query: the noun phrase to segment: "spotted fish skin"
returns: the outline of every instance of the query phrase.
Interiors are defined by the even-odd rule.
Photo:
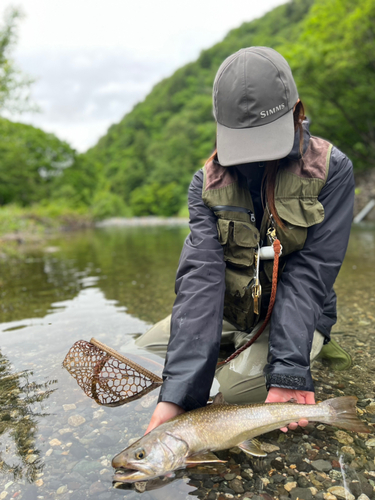
[[[115,480],[127,482],[147,480],[186,466],[189,462],[200,463],[211,461],[219,461],[211,452],[222,450],[238,446],[249,452],[249,442],[251,447],[251,440],[257,436],[285,426],[303,418],[313,422],[321,422],[357,432],[369,432],[367,425],[359,420],[356,413],[356,399],[353,395],[330,399],[315,405],[305,405],[289,403],[255,404],[237,405],[214,404],[182,414],[162,424],[114,457],[111,464],[116,469],[121,468],[126,470],[115,475]]]

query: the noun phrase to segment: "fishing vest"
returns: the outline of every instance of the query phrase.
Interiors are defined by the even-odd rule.
[[[211,160],[204,167],[204,180],[202,194],[203,202],[216,214],[217,222],[218,238],[223,248],[226,267],[225,280],[224,318],[240,330],[249,332],[257,322],[261,313],[254,312],[253,288],[256,276],[256,255],[259,247],[273,244],[267,233],[271,226],[276,229],[276,234],[282,246],[282,255],[279,268],[279,279],[288,255],[303,248],[307,235],[307,228],[324,221],[324,209],[318,198],[327,178],[332,147],[331,143],[319,138],[311,137],[306,151],[302,159],[296,160],[285,159],[280,163],[275,184],[275,206],[278,214],[283,223],[283,227],[276,225],[269,213],[265,209],[259,232],[255,224],[254,208],[246,178],[234,167],[224,167]],[[259,277],[262,290],[263,305],[269,301],[272,280],[273,260],[260,260]]]

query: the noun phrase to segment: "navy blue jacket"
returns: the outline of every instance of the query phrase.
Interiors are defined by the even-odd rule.
[[[280,387],[312,391],[314,387],[310,371],[310,353],[314,330],[318,329],[329,341],[331,328],[336,321],[336,298],[333,285],[344,258],[348,242],[353,212],[354,184],[352,162],[340,151],[333,146],[327,181],[318,198],[325,210],[325,221],[309,228],[304,249],[290,254],[278,285],[276,299],[271,319],[268,362],[265,371],[267,390],[271,387]],[[222,328],[225,281],[225,266],[222,247],[218,240],[215,214],[202,202],[203,173],[201,169],[194,176],[189,189],[190,232],[183,246],[176,278],[176,300],[172,312],[171,335],[163,373],[163,384],[159,400],[176,403],[187,411],[206,405],[214,375],[219,350]],[[297,133],[294,147],[288,157],[299,157],[299,139]],[[262,208],[253,194],[253,200],[256,204],[255,213],[261,214]],[[306,148],[310,136],[306,127],[304,134]],[[261,176],[254,170],[255,185]],[[250,177],[248,182],[250,191],[255,191]]]

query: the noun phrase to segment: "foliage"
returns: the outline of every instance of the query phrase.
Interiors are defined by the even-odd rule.
[[[30,78],[20,72],[11,58],[11,53],[15,45],[17,38],[17,22],[22,16],[20,11],[15,8],[10,8],[5,11],[3,24],[0,28],[0,112],[5,109],[20,112],[30,109],[28,91],[29,87],[32,82]]]
[[[61,175],[62,171],[74,162],[74,152],[68,145],[55,137],[31,126],[11,122],[0,118],[0,134],[2,138],[0,145],[0,203],[4,204],[16,201],[24,205],[48,197],[48,190],[55,177]]]
[[[173,182],[163,185],[157,182],[150,184],[145,184],[137,188],[131,193],[130,202],[133,213],[136,216],[152,215],[171,216],[176,215],[178,212],[182,203],[182,196],[183,194],[181,188],[177,182]]]
[[[312,128],[313,132],[329,139],[353,159],[356,168],[375,167],[375,121],[374,117],[375,99],[375,0],[316,0],[302,27],[301,35],[297,43],[288,49],[286,55],[291,63],[300,93],[308,108],[308,113],[312,120]]]
[[[148,96],[118,123],[110,127],[106,135],[87,153],[79,155],[64,142],[35,128],[0,119],[0,205],[14,202],[27,207],[43,200],[45,206],[65,207],[75,213],[86,212],[97,218],[119,215],[186,215],[182,208],[186,201],[187,189],[194,172],[201,167],[214,148],[215,134],[211,95],[214,76],[221,62],[229,55],[243,47],[254,45],[270,46],[281,52],[290,62],[302,100],[306,103],[312,133],[327,138],[354,159],[355,168],[375,167],[375,92],[375,0],[293,0],[274,9],[261,18],[242,25],[228,34],[223,41],[202,52],[196,61],[186,65],[155,86]],[[19,14],[14,10],[8,14],[4,27],[0,29],[0,108],[17,90],[20,81],[8,55],[15,42],[15,27]]]
[[[58,139],[53,135],[31,126],[12,122],[0,117],[0,205],[16,202],[22,205],[26,205],[49,197],[51,188],[56,178],[62,174],[63,170],[72,165],[75,159],[75,154],[68,144]]]
[[[42,235],[47,231],[56,230],[62,227],[84,227],[92,224],[92,217],[85,208],[73,209],[58,201],[35,204],[29,207],[21,207],[15,204],[10,204],[0,207],[0,237],[12,233],[18,233],[20,239],[27,239],[31,236]]]
[[[118,216],[127,216],[131,215],[131,211],[126,206],[122,198],[118,195],[107,190],[101,190],[97,191],[91,204],[91,213],[95,219],[102,219],[107,217]]]
[[[172,76],[158,83],[142,103],[137,104],[131,112],[125,116],[119,124],[113,125],[95,147],[85,154],[88,162],[99,162],[103,169],[103,177],[108,181],[110,191],[124,198],[126,204],[132,208],[134,215],[145,215],[149,214],[170,215],[177,213],[186,198],[187,190],[193,173],[201,167],[214,148],[215,136],[215,125],[212,113],[212,103],[211,96],[213,80],[217,69],[225,57],[245,46],[256,45],[276,46],[298,38],[301,23],[309,10],[313,0],[295,0],[273,10],[260,19],[247,23],[230,32],[224,40],[210,49],[203,51],[196,62],[190,63],[176,71]],[[168,208],[164,201],[169,198],[172,205]],[[165,186],[166,192],[161,195],[161,186]]]

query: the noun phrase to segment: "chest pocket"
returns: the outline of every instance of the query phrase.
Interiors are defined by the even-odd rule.
[[[242,268],[252,266],[254,262],[254,254],[259,242],[259,232],[252,224],[242,221],[237,221],[221,219],[218,219],[217,225],[218,229],[218,237],[224,251],[224,259],[227,264]]]

